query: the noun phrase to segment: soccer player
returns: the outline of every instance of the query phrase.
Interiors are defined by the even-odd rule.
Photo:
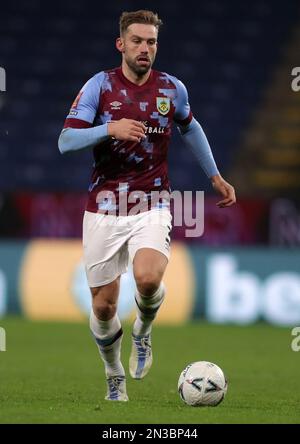
[[[90,316],[90,327],[104,362],[107,382],[107,400],[127,401],[125,373],[120,357],[122,337],[123,333],[117,311],[117,306],[121,274],[126,272],[129,258],[132,260],[136,289],[135,295],[137,312],[132,334],[132,348],[129,363],[130,376],[138,380],[146,375],[152,365],[151,333],[152,323],[164,299],[165,289],[162,280],[170,255],[169,247],[171,224],[171,215],[168,207],[159,202],[152,204],[151,191],[169,191],[167,152],[170,140],[172,123],[175,122],[185,144],[192,149],[200,165],[222,198],[217,206],[226,208],[235,202],[234,188],[222,178],[217,168],[208,142],[200,125],[192,115],[185,86],[174,76],[152,69],[157,50],[158,31],[162,22],[154,12],[143,10],[133,12],[124,12],[120,19],[120,36],[116,41],[116,46],[122,56],[122,63],[120,67],[99,72],[85,84],[74,101],[59,138],[59,149],[61,153],[76,151],[82,149],[93,150],[95,162],[83,224],[83,241],[85,268],[92,296],[92,310]],[[136,214],[129,213],[134,207],[132,200],[128,199],[126,212],[121,207],[122,195],[139,196],[138,190],[143,192],[144,209]],[[149,215],[156,216],[149,221]]]

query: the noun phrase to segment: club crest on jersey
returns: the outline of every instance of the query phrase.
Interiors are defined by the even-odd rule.
[[[170,110],[170,98],[162,97],[158,97],[156,98],[157,110],[161,113],[159,114],[166,115]]]
[[[121,105],[122,105],[122,103],[118,101],[114,101],[110,103],[112,111],[113,110],[119,110]]]

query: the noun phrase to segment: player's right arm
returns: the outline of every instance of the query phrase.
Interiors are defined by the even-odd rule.
[[[59,137],[58,146],[61,153],[71,152],[87,148],[92,148],[96,145],[106,140],[110,137],[120,140],[139,142],[141,138],[145,137],[145,126],[140,122],[130,119],[123,118],[118,121],[111,121],[98,126],[93,127],[93,123],[99,107],[100,93],[102,83],[104,79],[104,73],[100,72],[88,81],[81,90],[75,100],[67,117],[62,131]]]

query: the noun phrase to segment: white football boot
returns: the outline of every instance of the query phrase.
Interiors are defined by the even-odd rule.
[[[150,334],[142,336],[137,336],[132,333],[132,348],[130,357],[129,364],[130,375],[135,379],[141,379],[145,377],[148,372],[152,364],[153,360],[151,344],[151,338]]]
[[[105,398],[106,400],[115,401],[128,401],[128,397],[126,391],[126,381],[125,376],[111,376],[107,378],[107,394]]]

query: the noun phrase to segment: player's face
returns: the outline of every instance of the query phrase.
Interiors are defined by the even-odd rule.
[[[157,47],[157,36],[158,32],[156,27],[153,25],[137,24],[133,24],[128,27],[126,32],[122,39],[123,47],[122,51],[126,62],[129,68],[136,74],[140,76],[148,72],[152,66],[156,57]]]

